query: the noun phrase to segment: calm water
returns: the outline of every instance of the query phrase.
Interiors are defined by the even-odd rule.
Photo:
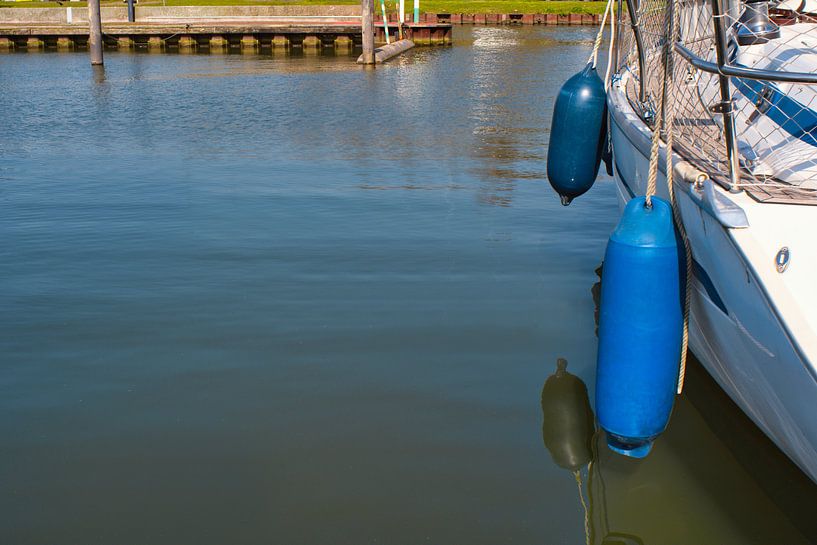
[[[458,28],[455,47],[416,51],[375,71],[362,71],[346,56],[284,56],[107,54],[104,74],[91,72],[84,54],[0,54],[0,354],[0,542],[7,544],[578,544],[803,544],[817,541],[815,488],[789,466],[696,367],[666,435],[642,463],[612,455],[595,436],[594,463],[574,474],[556,464],[561,446],[584,435],[556,436],[542,410],[584,395],[578,378],[566,389],[542,389],[561,356],[593,395],[595,270],[618,214],[612,182],[606,178],[566,210],[545,181],[546,145],[553,98],[562,81],[585,63],[594,35],[593,28]]]

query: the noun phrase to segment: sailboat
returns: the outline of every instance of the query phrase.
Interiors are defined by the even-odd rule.
[[[752,420],[804,473],[817,482],[817,147],[817,5],[811,0],[790,0],[772,7],[766,0],[618,0],[612,41],[609,76],[606,83],[609,166],[614,178],[621,207],[647,190],[653,133],[659,131],[656,195],[674,201],[691,249],[693,274],[690,280],[689,348],[719,385]],[[670,141],[673,194],[668,190],[666,158]]]

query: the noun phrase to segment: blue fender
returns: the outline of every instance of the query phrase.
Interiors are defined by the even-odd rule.
[[[605,145],[607,135],[606,124],[607,111],[605,86],[592,65],[588,64],[583,70],[570,78],[561,88],[554,107],[547,157],[547,173],[550,184],[560,196],[562,204],[567,205],[575,198],[591,188],[596,179]]]
[[[670,203],[654,196],[651,207],[646,207],[644,197],[636,197],[628,203],[617,227],[610,237],[607,247],[603,267],[599,323],[599,339],[596,384],[596,409],[600,426],[607,432],[608,444],[615,451],[632,457],[642,457],[648,454],[654,441],[667,426],[674,402],[678,377],[683,323],[682,277],[683,247],[676,233]]]

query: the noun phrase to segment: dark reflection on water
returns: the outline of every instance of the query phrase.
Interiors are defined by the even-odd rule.
[[[578,489],[575,503],[586,515],[586,542],[610,545],[633,545],[649,543],[813,543],[817,535],[817,523],[814,518],[817,489],[741,412],[716,385],[696,359],[689,358],[687,392],[678,399],[669,428],[648,458],[640,461],[616,455],[606,448],[603,432],[595,427],[586,386],[582,380],[568,371],[566,359],[559,359],[554,372],[547,379],[542,391],[543,441],[555,464],[572,474]]]
[[[552,360],[565,355],[570,373],[591,387],[595,347],[591,286],[607,235],[618,217],[612,185],[606,179],[565,212],[543,178],[548,124],[558,85],[587,60],[592,28],[458,28],[457,47],[419,50],[375,71],[360,71],[347,56],[280,56],[107,54],[105,71],[91,71],[84,54],[0,55],[0,121],[6,130],[0,142],[0,297],[0,415],[0,541],[17,544],[156,543],[580,543],[585,541],[585,519],[573,471],[560,468],[543,449],[541,391]],[[635,535],[645,543],[805,543],[808,529],[795,520],[810,496],[776,493],[736,455],[688,389],[654,455],[640,465],[611,455],[594,434],[596,479],[580,472],[594,540]],[[783,471],[784,481],[788,491],[798,481]]]

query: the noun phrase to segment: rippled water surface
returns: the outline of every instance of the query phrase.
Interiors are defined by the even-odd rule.
[[[697,366],[654,453],[641,463],[612,455],[590,428],[560,429],[553,415],[582,405],[585,382],[592,401],[595,352],[593,287],[607,237],[619,214],[609,177],[565,210],[544,178],[548,128],[556,90],[588,57],[594,35],[593,28],[458,28],[452,48],[419,49],[373,72],[360,69],[345,55],[162,55],[107,53],[104,73],[91,71],[85,53],[0,54],[0,354],[0,543],[21,544],[534,544],[801,544],[817,542],[814,488],[774,451]],[[568,358],[568,372],[543,387],[559,357]],[[578,444],[576,464],[567,463],[563,454]]]

